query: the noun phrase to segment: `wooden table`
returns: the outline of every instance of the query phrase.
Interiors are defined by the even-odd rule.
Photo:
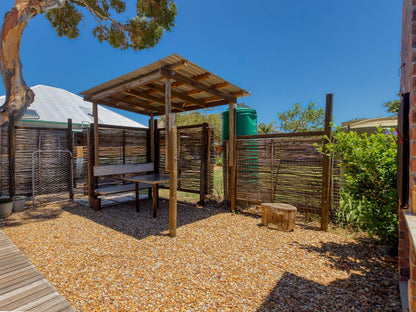
[[[139,195],[139,183],[146,183],[152,185],[152,203],[153,217],[156,218],[157,216],[159,193],[158,191],[160,183],[169,183],[169,174],[148,174],[146,175],[141,175],[129,177],[124,177],[123,180],[135,182],[136,196],[136,211],[138,212],[140,211],[139,200],[140,200]],[[178,179],[183,179],[183,177],[178,177]]]

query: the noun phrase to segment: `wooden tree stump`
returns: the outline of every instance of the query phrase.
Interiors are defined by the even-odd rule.
[[[261,207],[261,211],[262,225],[269,227],[267,228],[275,229],[283,231],[291,231],[294,229],[295,225],[297,208],[291,205],[280,203],[262,203],[260,207]]]

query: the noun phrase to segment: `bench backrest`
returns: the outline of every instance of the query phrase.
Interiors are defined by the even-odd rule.
[[[93,171],[93,175],[96,176],[104,176],[124,174],[135,173],[140,173],[145,172],[154,171],[154,164],[152,163],[144,163],[142,164],[128,164],[114,165],[94,166]]]

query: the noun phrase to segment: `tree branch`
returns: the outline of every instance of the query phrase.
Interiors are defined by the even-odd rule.
[[[0,126],[6,125],[11,118],[16,122],[23,116],[27,108],[34,101],[34,94],[26,84],[23,78],[22,71],[22,64],[20,60],[20,47],[22,35],[25,28],[29,21],[40,12],[61,6],[65,3],[65,0],[45,0],[41,1],[31,0],[15,0],[15,5],[10,11],[6,13],[0,32],[0,72],[6,92],[6,98],[5,102],[0,108]]]

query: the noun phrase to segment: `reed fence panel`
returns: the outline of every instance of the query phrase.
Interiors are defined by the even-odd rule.
[[[322,145],[325,138],[321,135],[289,136],[286,134],[281,136],[273,135],[250,136],[250,138],[238,137],[236,141],[237,181],[237,200],[253,202],[281,202],[296,206],[299,211],[303,211],[319,213],[322,204],[323,170],[323,156],[316,151],[315,145]],[[332,197],[336,207],[339,200],[339,169],[334,162],[332,190]],[[229,181],[225,175],[223,181]],[[224,174],[226,175],[228,171],[225,167]]]
[[[213,190],[213,172],[215,160],[214,141],[214,131],[206,126],[201,125],[177,127],[178,139],[178,174],[186,178],[178,182],[178,190],[193,193],[201,193],[201,179],[205,180],[203,184],[205,195],[211,194]],[[164,172],[166,168],[166,146],[165,129],[158,129],[156,133],[159,159],[159,168],[160,172]]]
[[[132,164],[136,164],[145,163],[150,161],[150,151],[148,148],[149,130],[145,128],[134,128],[103,125],[99,125],[98,130],[99,154],[99,165]],[[85,183],[84,194],[87,193],[88,162],[90,158],[92,162],[94,158],[93,141],[93,134],[91,130],[91,155],[88,155],[88,146],[83,146],[84,163],[83,161]],[[99,185],[104,185],[119,184],[120,180],[119,177],[108,177],[104,178],[100,178],[98,182]],[[87,135],[88,131],[85,128],[83,141],[87,143]],[[91,125],[91,129],[93,129],[93,125]]]
[[[68,137],[67,129],[31,127],[15,126],[16,135],[15,180],[15,195],[32,195],[32,153],[38,150],[68,150]],[[0,165],[1,179],[1,188],[2,194],[9,194],[9,144],[7,128],[3,127],[1,133],[1,161]],[[69,181],[66,181],[66,188]]]

